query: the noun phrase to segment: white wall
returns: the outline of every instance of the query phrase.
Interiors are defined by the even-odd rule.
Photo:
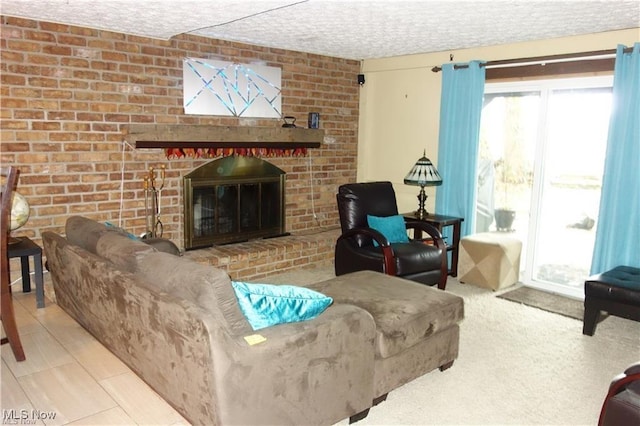
[[[403,212],[417,209],[418,188],[403,184],[403,178],[423,152],[437,165],[437,158],[441,79],[442,73],[433,73],[430,68],[449,62],[449,55],[454,55],[453,62],[466,62],[472,60],[499,60],[613,49],[619,44],[630,46],[640,41],[640,28],[542,41],[398,57],[363,61],[362,69],[366,82],[361,88],[358,148],[358,181],[388,180],[392,182],[397,194],[399,210]],[[427,188],[427,211],[434,212],[435,188]]]

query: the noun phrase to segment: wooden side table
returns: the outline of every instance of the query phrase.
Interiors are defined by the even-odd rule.
[[[428,214],[422,218],[418,218],[413,212],[401,214],[408,220],[420,220],[430,224],[436,228],[442,233],[444,227],[452,226],[452,239],[451,244],[447,244],[447,252],[451,252],[451,264],[449,270],[449,275],[456,277],[458,272],[458,261],[461,225],[463,218],[436,214]],[[421,231],[416,230],[415,238],[422,238]]]
[[[9,245],[8,253],[10,258],[15,258],[20,257],[21,265],[23,292],[31,292],[31,287],[29,257],[33,255],[34,259],[36,293],[36,298],[37,308],[45,308],[44,295],[44,286],[42,260],[42,248],[40,247],[27,237],[18,237],[20,241]]]

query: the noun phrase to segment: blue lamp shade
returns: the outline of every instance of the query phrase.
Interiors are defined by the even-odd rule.
[[[427,196],[424,190],[424,186],[438,186],[442,184],[442,178],[433,164],[426,156],[426,150],[422,157],[418,160],[404,179],[404,184],[419,186],[421,187],[419,195],[417,197],[419,201],[419,208],[415,213],[416,217],[423,218],[429,214],[424,208]]]

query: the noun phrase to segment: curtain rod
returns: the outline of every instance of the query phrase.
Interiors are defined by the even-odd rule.
[[[487,61],[479,65],[488,69],[495,68],[502,68],[510,66],[521,66],[551,63],[556,62],[568,62],[572,60],[590,60],[609,59],[615,56],[616,52],[616,49],[606,50],[568,54],[564,54],[539,57],[522,58],[505,60]],[[461,69],[468,68],[468,65],[454,65],[454,69]],[[436,66],[432,68],[432,72],[440,72],[443,68]],[[628,53],[632,52],[633,48],[625,48],[623,53]]]

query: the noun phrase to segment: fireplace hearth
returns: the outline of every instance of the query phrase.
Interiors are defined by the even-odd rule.
[[[184,178],[184,245],[187,250],[215,245],[234,243],[259,238],[266,238],[285,235],[285,172],[267,161],[252,156],[229,156],[209,162],[187,174]]]

